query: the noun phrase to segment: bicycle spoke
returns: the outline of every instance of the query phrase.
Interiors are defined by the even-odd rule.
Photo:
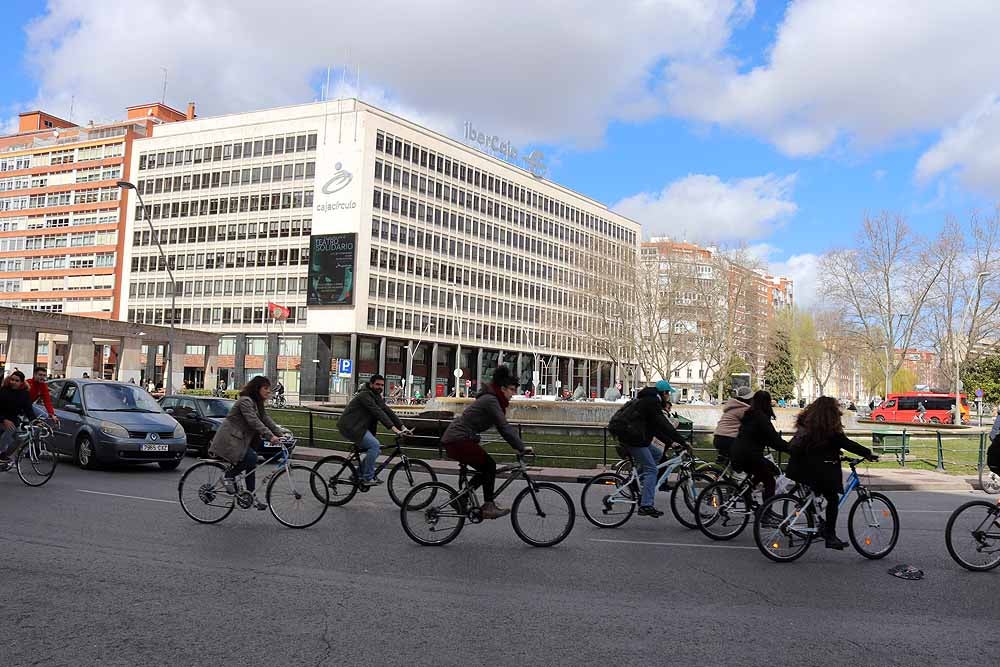
[[[1000,565],[1000,512],[994,504],[984,501],[973,501],[957,508],[949,520],[946,530],[946,543],[950,554],[955,561],[967,569],[977,571],[992,569]]]
[[[512,521],[515,531],[522,540],[534,546],[552,546],[563,540],[572,529],[575,519],[575,512],[572,501],[563,489],[555,484],[545,483],[536,483],[533,490],[530,486],[520,492],[512,505]]]
[[[43,441],[39,442],[32,440],[21,451],[18,455],[15,463],[19,477],[28,486],[40,486],[46,483],[52,476],[57,464],[57,456],[48,450]]]
[[[457,492],[449,486],[440,482],[427,482],[413,488],[403,501],[400,511],[401,522],[405,532],[413,540],[421,545],[438,546],[446,544],[455,538],[461,530],[465,521],[464,506],[468,499],[467,494],[459,498]]]
[[[318,522],[326,512],[328,504],[328,497],[324,492],[326,488],[319,474],[309,467],[301,465],[290,465],[277,472],[268,485],[266,495],[267,504],[273,516],[284,525],[294,528],[306,528]]]
[[[898,538],[898,516],[894,507],[887,497],[878,493],[871,493],[864,497],[859,497],[852,507],[848,519],[849,536],[854,547],[863,556],[873,559],[882,558],[892,551]]]
[[[219,462],[207,461],[191,466],[181,478],[178,487],[178,492],[181,505],[186,514],[199,523],[216,523],[227,517],[235,508],[235,497],[226,493],[223,482],[226,467]]]

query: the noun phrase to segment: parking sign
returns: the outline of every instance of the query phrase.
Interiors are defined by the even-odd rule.
[[[350,378],[353,374],[353,361],[350,359],[338,359],[338,377],[343,378]]]

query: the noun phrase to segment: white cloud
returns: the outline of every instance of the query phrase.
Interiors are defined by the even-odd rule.
[[[309,101],[315,97],[328,65],[359,62],[365,98],[375,93],[457,130],[467,118],[519,141],[569,142],[585,146],[600,142],[609,121],[648,118],[663,111],[663,101],[653,84],[666,61],[706,57],[724,47],[732,27],[753,12],[753,2],[745,0],[669,0],[610,3],[604,1],[471,3],[461,0],[430,0],[418,3],[341,0],[325,3],[292,0],[276,5],[270,0],[146,0],[142,2],[49,0],[46,15],[30,26],[28,63],[41,83],[36,104],[65,115],[75,95],[76,121],[120,118],[126,106],[161,98],[162,67],[168,68],[168,102],[180,106],[193,99],[209,115]]]
[[[1000,78],[1000,53],[995,44],[1000,27],[1000,4],[981,0],[799,0],[788,7],[765,64],[744,72],[737,61],[720,53],[701,62],[686,61],[670,64],[668,89],[671,111],[681,116],[718,125],[746,129],[771,142],[787,155],[799,156],[820,153],[842,139],[870,146],[914,132],[933,131],[953,122],[981,99],[985,90],[995,89]]]
[[[939,142],[922,155],[917,164],[916,173],[918,181],[923,182],[948,171],[955,170],[959,181],[967,187],[992,196],[1000,196],[1000,98],[992,97],[961,119],[953,126],[945,130]]]
[[[613,206],[616,211],[641,223],[647,236],[669,236],[675,239],[703,243],[751,241],[769,236],[777,226],[798,210],[790,196],[795,182],[795,175],[780,177],[769,175],[726,182],[713,175],[693,174],[673,182],[657,193],[640,193],[624,199]]]
[[[808,253],[789,256],[787,260],[780,262],[770,262],[769,271],[774,275],[783,276],[792,279],[795,304],[806,309],[819,305],[819,289],[820,278],[818,274],[819,268],[820,255]]]

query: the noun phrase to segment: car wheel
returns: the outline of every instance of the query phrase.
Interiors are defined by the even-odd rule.
[[[885,421],[885,417],[881,415],[877,415],[879,416],[876,416],[875,421],[881,423]]]
[[[79,440],[76,449],[76,461],[79,466],[84,469],[93,470],[98,467],[98,462],[95,448],[93,442],[89,436],[83,435]]]
[[[176,469],[180,465],[181,459],[170,461],[162,461],[158,462],[159,467],[164,470],[170,471]]]
[[[930,421],[934,424],[940,424],[940,419],[936,417],[932,417]]]

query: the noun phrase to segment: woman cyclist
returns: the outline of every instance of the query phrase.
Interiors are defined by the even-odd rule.
[[[847,438],[843,431],[840,408],[836,400],[830,397],[820,397],[802,411],[796,419],[797,431],[790,445],[790,458],[785,472],[790,479],[804,484],[825,498],[826,504],[824,531],[825,544],[827,548],[842,550],[848,545],[836,536],[839,495],[843,493],[842,473],[839,457],[842,449],[874,461],[879,459],[869,449]]]
[[[495,502],[496,462],[480,444],[480,433],[494,426],[511,447],[523,454],[532,452],[531,448],[525,447],[517,432],[506,420],[505,413],[511,398],[517,389],[517,382],[506,366],[500,366],[495,371],[491,382],[481,390],[474,401],[449,426],[442,437],[441,442],[449,458],[463,463],[477,471],[472,481],[473,485],[482,485],[484,500],[481,510],[484,519],[496,519],[509,513],[509,509],[500,508]]]
[[[774,464],[766,459],[764,455],[765,446],[780,451],[787,451],[787,444],[779,435],[772,424],[775,414],[773,410],[771,395],[765,391],[757,391],[752,397],[749,407],[741,419],[739,431],[731,449],[731,461],[734,469],[752,475],[754,483],[763,485],[763,497],[765,501],[775,493],[776,483],[774,472]]]

